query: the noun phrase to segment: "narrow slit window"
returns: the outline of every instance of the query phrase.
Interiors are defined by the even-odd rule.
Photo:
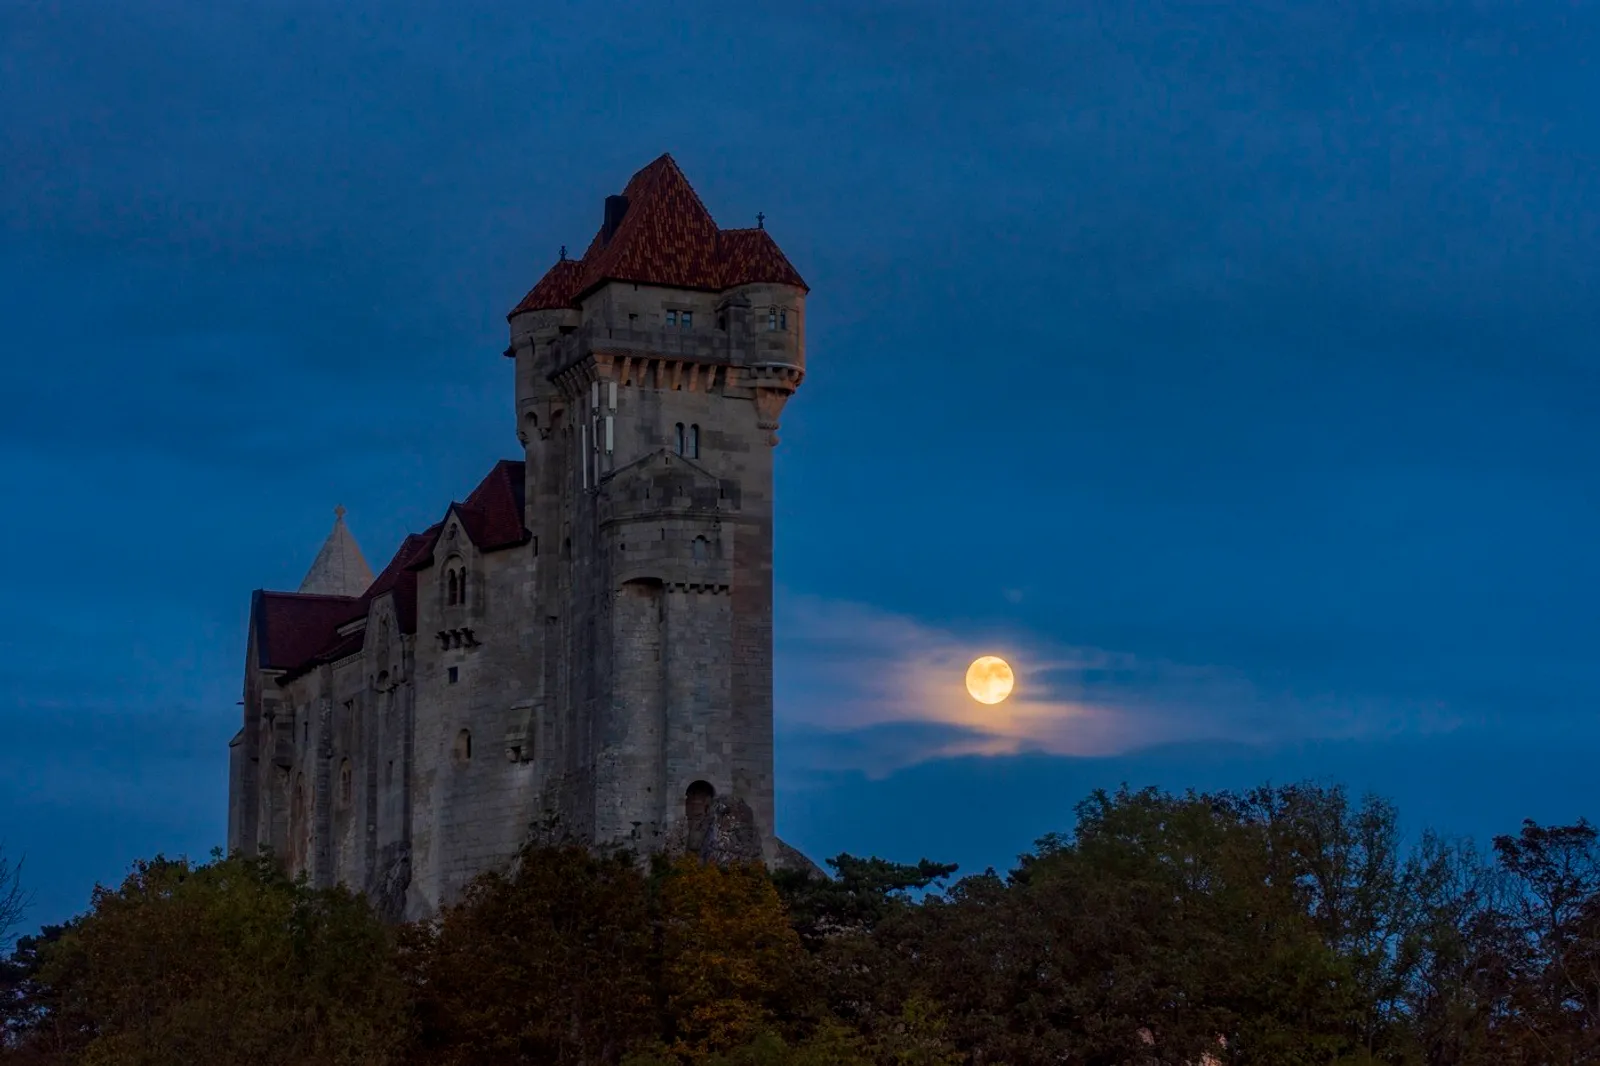
[[[459,594],[455,570],[447,570],[447,594],[446,601],[447,605],[455,605],[458,601]]]
[[[693,424],[689,427],[688,444],[688,457],[699,458],[700,454],[700,437],[698,424]]]
[[[678,455],[683,455],[685,452],[685,425],[682,423],[677,423],[675,427],[675,450]]]
[[[786,309],[780,309],[779,314],[779,331],[786,331],[787,327],[787,322]]]

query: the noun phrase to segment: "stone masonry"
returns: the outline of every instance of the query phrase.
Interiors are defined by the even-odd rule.
[[[763,228],[720,230],[670,157],[661,156],[605,201],[601,228],[581,258],[561,257],[508,316],[519,460],[505,460],[426,532],[411,535],[374,579],[340,514],[300,591],[254,593],[246,658],[242,727],[230,744],[229,850],[269,849],[316,884],[362,888],[393,918],[432,915],[478,873],[508,863],[528,840],[553,835],[589,843],[755,857],[777,866],[807,861],[773,835],[772,618],[773,468],[779,414],[804,375],[804,282]]]

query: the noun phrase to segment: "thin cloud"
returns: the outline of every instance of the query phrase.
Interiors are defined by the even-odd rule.
[[[1028,752],[1104,758],[1164,744],[1221,741],[1267,744],[1318,738],[1348,738],[1451,728],[1458,720],[1437,703],[1398,704],[1355,694],[1274,692],[1227,667],[1179,663],[1105,649],[1064,645],[1033,633],[982,639],[924,623],[910,617],[859,604],[786,593],[779,600],[777,706],[779,726],[788,742],[784,757],[806,769],[858,770],[875,776],[924,761],[964,756],[1002,756]],[[1018,677],[1015,693],[999,706],[981,706],[964,691],[963,674],[973,657],[995,653],[1009,660]]]

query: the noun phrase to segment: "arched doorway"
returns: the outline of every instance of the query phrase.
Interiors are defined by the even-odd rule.
[[[685,816],[687,832],[687,845],[691,851],[698,851],[703,845],[708,827],[711,807],[716,795],[714,787],[704,780],[696,780],[687,787],[685,794]]]

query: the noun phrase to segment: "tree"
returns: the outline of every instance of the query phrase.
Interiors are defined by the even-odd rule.
[[[31,902],[31,896],[24,890],[22,880],[22,859],[11,860],[7,854],[4,845],[0,843],[0,952],[7,950],[12,945],[12,935],[19,926]]]
[[[924,858],[914,865],[900,864],[877,858],[862,858],[843,853],[826,861],[835,873],[826,879],[798,871],[779,871],[772,876],[794,925],[808,946],[815,948],[821,940],[842,935],[869,933],[889,914],[913,902],[913,893],[922,892],[954,875],[957,865],[936,863]]]
[[[69,1018],[60,1008],[59,996],[39,979],[48,947],[60,940],[67,926],[46,926],[38,935],[20,937],[11,956],[0,962],[0,1062],[52,1062],[81,1047],[85,1042],[86,1020]],[[4,1057],[9,1049],[12,1058]]]
[[[1600,838],[1595,828],[1584,820],[1572,825],[1546,827],[1529,820],[1517,836],[1502,835],[1493,840],[1500,866],[1516,886],[1516,893],[1498,917],[1499,962],[1507,980],[1499,1023],[1508,1062],[1591,1061],[1600,1056]]]
[[[659,881],[660,1002],[664,1012],[664,1035],[672,1052],[687,1062],[744,1046],[765,1031],[796,1033],[813,1012],[809,992],[809,962],[772,881],[760,865],[715,866],[686,857],[663,867]]]
[[[1427,832],[1407,861],[1404,879],[1413,920],[1398,948],[1398,968],[1406,977],[1400,1013],[1407,1023],[1410,1044],[1418,1061],[1429,1066],[1485,1066],[1502,1061],[1491,1032],[1498,1004],[1504,1000],[1507,992],[1503,939],[1503,927],[1497,907],[1505,880],[1483,862],[1471,842],[1451,842]]]
[[[651,968],[652,942],[649,883],[628,855],[599,856],[571,845],[526,848],[510,874],[491,873],[473,881],[458,904],[445,908],[437,921],[412,926],[403,938],[403,966],[416,995],[419,1062],[440,1064],[511,1063],[615,1063],[630,1049],[657,1036]]]
[[[263,1062],[373,1066],[395,1061],[406,1040],[404,988],[393,966],[391,935],[361,898],[341,889],[315,890],[288,880],[270,860],[219,859],[203,865],[158,857],[137,863],[119,889],[95,888],[89,911],[42,945],[26,977],[35,990],[30,1042],[80,1050],[71,1060],[85,1065],[202,1062],[231,1066]]]

